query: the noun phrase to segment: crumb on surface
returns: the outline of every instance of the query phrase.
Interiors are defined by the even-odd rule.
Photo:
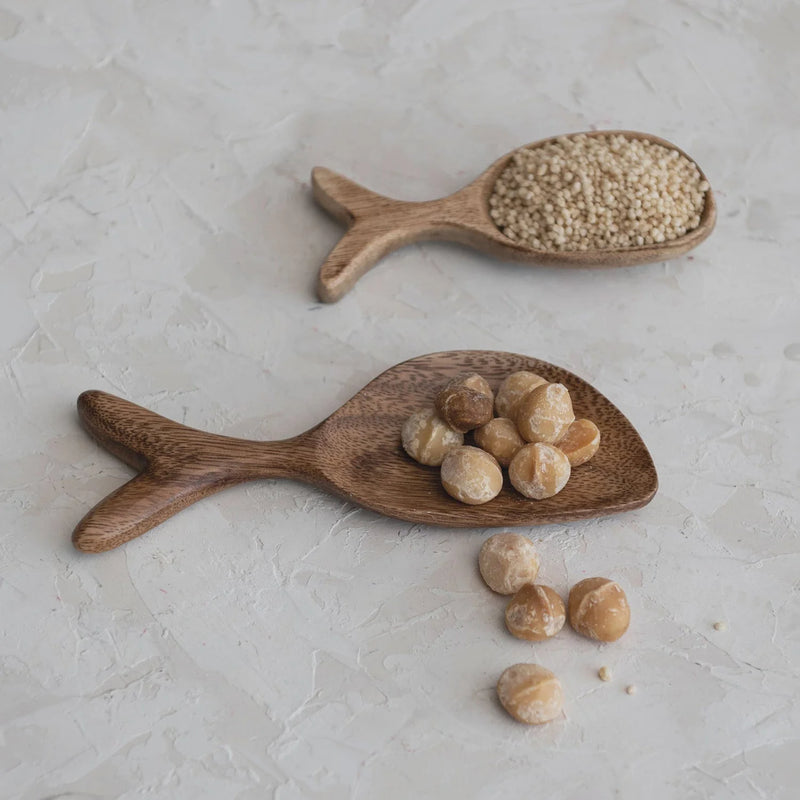
[[[606,666],[602,666],[598,671],[598,676],[602,681],[606,682],[611,681],[613,676],[610,668]]]
[[[636,694],[638,688],[634,685],[628,685],[625,690],[628,695],[632,695]]]

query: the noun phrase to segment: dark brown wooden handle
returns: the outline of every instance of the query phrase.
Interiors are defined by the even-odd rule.
[[[128,401],[100,391],[86,391],[78,399],[78,413],[86,429],[104,447],[141,473],[103,500],[85,515],[72,534],[73,545],[78,549],[89,552],[100,552],[114,548],[149,530],[184,508],[202,498],[234,484],[259,478],[286,477],[314,480],[317,473],[314,463],[314,449],[309,434],[278,442],[256,442],[205,433],[174,422]]]
[[[73,544],[78,549],[86,552],[99,553],[115,548],[148,531],[189,505],[207,495],[225,488],[225,484],[218,482],[207,483],[160,475],[154,471],[146,470],[108,496],[87,513],[72,533]]]

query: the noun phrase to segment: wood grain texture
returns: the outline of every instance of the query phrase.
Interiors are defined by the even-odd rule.
[[[657,490],[657,476],[651,457],[635,429],[613,404],[582,379],[552,364],[525,356],[493,351],[452,351],[422,356],[400,364],[379,375],[320,425],[292,439],[274,442],[249,441],[205,433],[176,423],[128,402],[99,391],[83,392],[77,404],[84,425],[98,442],[141,473],[90,511],[72,533],[76,548],[93,553],[111,549],[150,529],[193,502],[233,484],[260,478],[288,477],[310,483],[384,515],[424,524],[469,528],[534,525],[600,516],[638,508],[650,501]],[[432,404],[436,392],[450,379],[465,371],[481,373],[495,390],[507,373],[528,369],[569,387],[576,415],[594,420],[603,434],[600,449],[592,461],[575,469],[564,491],[543,501],[526,500],[509,486],[507,477],[500,495],[484,506],[466,506],[449,497],[441,486],[438,468],[421,466],[408,457],[400,445],[400,430],[405,419],[416,409]]]
[[[408,202],[392,199],[373,192],[326,168],[314,167],[311,177],[313,194],[318,203],[334,217],[348,226],[348,230],[329,254],[319,272],[317,291],[322,302],[336,302],[352,288],[359,278],[388,253],[405,245],[424,240],[444,240],[460,243],[504,260],[568,267],[611,267],[630,266],[675,258],[694,248],[710,235],[716,222],[716,208],[712,190],[708,190],[699,226],[678,239],[659,244],[588,251],[557,251],[537,250],[511,240],[498,229],[490,217],[488,202],[496,182],[515,150],[499,158],[472,183],[448,197],[425,202]],[[632,131],[589,131],[584,134],[592,137],[619,134],[632,139],[647,139],[693,159],[673,144],[656,136]],[[552,137],[525,146],[534,147],[541,146],[558,138]]]
[[[97,442],[141,473],[93,507],[75,529],[71,538],[76,548],[90,552],[99,552],[113,548],[140,535],[201,498],[234,484],[258,478],[281,477],[313,479],[317,477],[313,456],[305,440],[293,439],[275,442],[254,442],[206,433],[179,424],[120,398],[98,391],[86,391],[78,399],[78,414],[84,426]]]

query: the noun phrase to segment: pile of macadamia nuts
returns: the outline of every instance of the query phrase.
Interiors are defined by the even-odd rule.
[[[465,373],[449,381],[436,396],[434,406],[415,412],[404,424],[401,437],[404,450],[420,464],[441,467],[441,482],[447,493],[460,502],[473,505],[486,503],[498,495],[503,485],[502,468],[507,468],[511,485],[526,498],[540,500],[553,496],[564,488],[573,468],[587,462],[599,449],[601,431],[588,419],[576,419],[568,389],[560,383],[551,383],[534,372],[518,371],[507,376],[501,383],[495,397],[488,382],[476,373]],[[476,446],[464,445],[464,435],[470,432]]]
[[[585,579],[574,585],[570,591],[567,606],[551,587],[536,583],[540,564],[539,556],[532,542],[524,536],[512,532],[492,535],[483,545],[479,555],[479,570],[486,584],[497,594],[512,595],[505,612],[506,625],[510,633],[521,640],[541,641],[551,638],[562,629],[567,617],[574,632],[601,642],[615,642],[627,631],[630,621],[630,610],[625,592],[615,581],[599,577]],[[516,664],[505,670],[498,681],[497,692],[500,702],[512,717],[526,724],[541,724],[556,718],[562,712],[563,696],[560,681],[552,672],[537,664]],[[597,672],[601,680],[610,680],[610,673],[606,666]]]

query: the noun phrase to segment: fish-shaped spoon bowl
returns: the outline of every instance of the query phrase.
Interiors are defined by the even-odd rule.
[[[95,553],[111,549],[145,532],[197,500],[232,485],[253,479],[284,477],[307,482],[385,515],[417,523],[464,528],[535,525],[596,517],[638,508],[649,502],[657,490],[657,476],[651,457],[634,427],[610,401],[582,379],[552,364],[525,356],[493,351],[450,351],[421,356],[395,366],[379,375],[321,424],[293,438],[274,442],[250,441],[202,432],[169,420],[132,403],[100,391],[83,392],[77,402],[82,423],[100,444],[140,473],[93,508],[76,527],[72,541],[78,549]],[[436,392],[451,378],[466,371],[480,372],[495,388],[507,374],[527,369],[568,387],[577,416],[592,419],[602,432],[601,448],[590,462],[575,469],[566,487],[557,496],[541,501],[528,500],[506,485],[496,498],[482,506],[463,505],[446,494],[440,483],[439,469],[418,464],[401,449],[400,432],[405,419],[417,409],[431,405]]]
[[[567,267],[613,267],[630,266],[675,258],[695,247],[710,235],[716,221],[716,206],[711,190],[707,190],[699,225],[681,237],[658,244],[582,251],[556,251],[535,249],[507,237],[495,224],[490,215],[489,199],[498,178],[516,150],[501,157],[469,185],[447,197],[425,202],[405,202],[382,196],[324,167],[314,167],[311,180],[314,197],[323,208],[349,228],[330,253],[320,269],[317,287],[318,297],[324,302],[336,302],[352,288],[358,279],[387,254],[405,245],[424,240],[446,240],[466,245],[501,259]],[[582,134],[591,137],[620,134],[629,139],[645,139],[679,153],[694,163],[689,156],[670,142],[650,134],[628,131],[591,131]],[[533,149],[561,137],[552,137],[525,146]],[[702,179],[707,179],[698,166]]]

